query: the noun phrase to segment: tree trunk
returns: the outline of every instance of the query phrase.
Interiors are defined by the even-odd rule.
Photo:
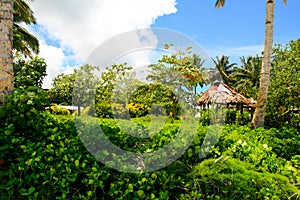
[[[265,110],[266,110],[268,91],[269,84],[270,78],[270,74],[271,60],[273,41],[273,35],[274,13],[274,8],[275,0],[266,0],[266,9],[265,30],[265,36],[264,49],[262,61],[262,67],[261,72],[260,85],[258,93],[258,98],[254,115],[251,126],[255,128],[264,126]]]
[[[1,43],[0,52],[0,103],[4,103],[5,97],[10,93],[13,91],[13,62],[12,49],[13,27],[13,0],[0,0],[0,45]]]

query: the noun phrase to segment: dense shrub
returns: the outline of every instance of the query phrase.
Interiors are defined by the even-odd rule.
[[[70,115],[70,111],[68,109],[55,105],[50,107],[50,112],[54,115]]]
[[[92,190],[95,194],[94,185],[81,183],[90,180],[105,174],[102,169],[104,165],[99,165],[93,156],[85,149],[77,135],[74,123],[70,120],[59,121],[48,112],[44,111],[46,99],[42,90],[35,87],[29,87],[26,89],[16,89],[13,95],[8,97],[1,116],[0,139],[0,159],[9,164],[1,169],[0,174],[1,178],[0,193],[2,199],[45,199],[49,199],[59,198],[63,199],[70,198],[74,195],[74,197],[91,196]],[[102,192],[99,185],[99,190],[98,195]]]
[[[200,122],[202,125],[207,126],[211,124],[218,123],[232,124],[245,125],[249,124],[251,121],[250,117],[250,113],[247,111],[243,111],[243,113],[240,113],[240,111],[237,111],[233,109],[226,109],[226,113],[224,116],[221,109],[219,110],[205,109],[200,111]],[[214,121],[214,119],[216,119],[219,121]]]
[[[201,110],[200,113],[200,118],[199,120],[200,124],[204,125],[202,126],[206,126],[210,125],[212,115],[212,111],[209,109],[203,109],[205,110]]]
[[[5,199],[13,198],[14,199],[20,199],[27,196],[36,199],[51,199],[58,198],[62,199],[71,198],[90,199],[98,197],[106,197],[102,190],[105,186],[102,182],[109,177],[109,170],[102,165],[96,162],[96,159],[85,149],[77,135],[74,125],[72,121],[64,121],[62,124],[46,112],[40,115],[40,120],[44,122],[39,124],[44,131],[36,133],[34,138],[25,136],[21,137],[14,132],[7,133],[7,128],[1,136],[1,146],[0,157],[10,163],[10,166],[2,170],[1,177],[2,182],[0,188],[1,196]]]
[[[41,88],[33,86],[28,86],[30,87],[24,88],[20,87],[14,90],[14,94],[9,96],[8,97],[5,105],[3,109],[5,113],[2,119],[2,127],[7,127],[6,134],[14,133],[18,135],[23,136],[27,135],[29,137],[33,137],[38,134],[44,131],[43,127],[39,125],[43,123],[41,116],[46,108],[44,107],[48,105],[47,95]]]
[[[218,159],[209,159],[204,161],[195,167],[192,173],[193,176],[198,185],[197,189],[200,190],[207,199],[279,199],[277,200],[290,198],[297,193],[297,188],[291,184],[289,182],[288,178],[278,174],[273,174],[266,172],[258,172],[255,167],[239,160],[224,156]]]
[[[101,127],[107,137],[117,146],[125,150],[133,152],[153,152],[167,145],[176,138],[176,134],[181,126],[180,121],[160,118],[156,119],[150,116],[132,120],[130,124],[128,120],[98,119],[83,115],[82,119],[86,119],[90,126],[83,126],[84,121],[76,121],[76,129],[72,116],[59,115],[55,117],[48,112],[44,112],[44,96],[36,90],[17,92],[8,98],[6,106],[0,112],[1,121],[0,134],[0,160],[8,161],[9,165],[0,168],[0,194],[3,199],[164,199],[255,199],[278,199],[297,198],[297,188],[300,182],[299,163],[299,135],[297,131],[291,128],[277,129],[251,129],[247,127],[234,125],[216,126],[199,126],[193,142],[181,157],[176,161],[168,166],[156,171],[144,173],[127,173],[114,170],[97,161],[82,143],[81,126],[93,132],[97,128]],[[204,148],[209,154],[205,157],[200,159],[199,154]],[[187,142],[185,137],[178,139],[178,145],[183,145]],[[149,132],[149,126],[157,127],[156,131]],[[214,148],[209,148],[213,141],[217,142]],[[127,135],[128,131],[135,135]],[[150,137],[136,137],[145,135]],[[96,137],[92,142],[100,139]]]

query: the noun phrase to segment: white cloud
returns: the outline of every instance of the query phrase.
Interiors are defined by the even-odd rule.
[[[224,46],[214,47],[214,49],[206,50],[208,51],[210,55],[219,55],[236,56],[244,56],[260,54],[263,50],[263,45],[249,45],[249,46],[231,47],[226,47]]]
[[[47,63],[47,78],[46,76],[44,82],[43,87],[45,88],[49,88],[51,84],[51,81],[60,71],[61,66],[63,66],[64,59],[64,55],[63,50],[54,46],[50,46],[45,44],[45,42],[40,40],[40,53],[39,55],[41,58],[45,58],[45,62]]]
[[[231,47],[227,47],[223,46],[215,47],[212,49],[207,50],[208,54],[212,57],[225,55],[230,57],[231,62],[235,62],[239,64],[240,60],[239,58],[243,56],[246,57],[250,55],[254,56],[257,55],[261,55],[261,53],[263,50],[264,46],[262,45],[248,45],[250,46]]]
[[[62,71],[61,66],[71,58],[61,57],[61,53],[69,49],[73,51],[77,60],[84,61],[91,52],[99,45],[113,36],[123,32],[135,29],[150,27],[158,17],[178,12],[176,7],[176,0],[130,0],[126,1],[122,0],[87,0],[83,1],[75,0],[53,0],[49,1],[39,0],[34,0],[31,6],[40,25],[46,35],[39,34],[40,37],[59,41],[59,46],[55,47],[45,43],[41,44],[41,52],[40,57],[47,57],[48,65],[50,69],[49,74]],[[52,52],[60,53],[58,55]],[[56,64],[57,66],[51,65]]]

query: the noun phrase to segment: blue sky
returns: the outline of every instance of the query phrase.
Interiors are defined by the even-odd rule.
[[[218,9],[214,7],[215,0],[200,0],[196,1],[188,0],[89,0],[82,1],[74,0],[54,0],[50,1],[34,0],[31,6],[34,11],[38,22],[37,26],[28,27],[40,40],[41,51],[40,56],[45,58],[48,65],[45,87],[50,87],[51,81],[57,74],[62,72],[69,73],[81,64],[95,48],[111,38],[126,31],[142,28],[156,27],[174,30],[192,38],[203,47],[210,57],[225,55],[230,56],[230,61],[239,63],[239,57],[258,54],[263,50],[264,36],[265,0],[259,0],[248,1],[242,0],[227,0],[224,8]],[[299,12],[300,0],[288,0],[285,6],[278,0],[275,7],[274,42],[285,44],[292,40],[300,39],[300,16]],[[137,38],[131,38],[127,42],[135,43]],[[140,53],[138,63],[144,62]],[[156,41],[153,37],[152,43]]]
[[[238,61],[238,52],[246,57],[248,52],[260,54],[259,49],[263,47],[264,39],[265,1],[261,0],[248,1],[242,0],[227,0],[224,8],[218,9],[214,7],[214,1],[204,1],[178,0],[177,8],[178,12],[174,14],[159,18],[153,26],[156,27],[166,27],[183,33],[191,37],[204,47],[211,56],[219,55],[223,53],[231,57],[234,62]],[[274,43],[287,43],[291,40],[300,39],[300,12],[299,14],[300,1],[296,0],[289,0],[287,4],[283,5],[281,1],[276,1],[275,8],[274,35]],[[234,52],[233,49],[240,49],[244,47],[246,51]]]

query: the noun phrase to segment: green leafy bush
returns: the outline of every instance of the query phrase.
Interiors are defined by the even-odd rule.
[[[201,110],[200,113],[200,121],[199,119],[200,124],[204,125],[205,126],[211,125],[210,124],[212,115],[212,111],[209,109],[203,109],[205,110]]]
[[[3,127],[9,127],[6,133],[13,132],[21,136],[28,135],[28,137],[33,137],[37,134],[45,130],[39,125],[43,123],[41,120],[41,116],[49,102],[48,101],[47,95],[41,88],[34,86],[30,86],[26,88],[19,87],[15,89],[13,95],[9,95],[6,100],[6,104],[3,108],[5,111],[2,121]]]
[[[50,112],[55,115],[70,115],[70,111],[68,109],[55,105],[56,106],[51,106],[50,108]]]
[[[131,199],[248,199],[279,199],[296,198],[300,181],[299,160],[299,135],[297,130],[291,128],[273,129],[251,129],[245,126],[232,125],[218,126],[199,126],[193,142],[183,155],[177,160],[168,166],[156,171],[144,173],[127,173],[114,170],[97,161],[82,143],[81,126],[92,132],[101,127],[107,138],[117,146],[125,150],[133,152],[153,152],[169,144],[175,137],[181,125],[180,121],[161,118],[154,119],[150,116],[129,120],[99,119],[85,115],[81,116],[82,120],[75,126],[72,115],[60,115],[54,116],[44,110],[43,97],[41,93],[25,90],[21,93],[16,93],[8,98],[8,102],[1,112],[0,143],[0,160],[8,161],[10,165],[0,168],[0,191],[2,199]],[[200,158],[199,154],[203,147],[208,147],[213,138],[217,139],[216,144],[205,158]],[[137,136],[148,134],[149,137],[141,138],[128,135],[129,130]],[[26,119],[26,123],[19,123],[19,119],[24,121],[22,113],[30,113]],[[159,127],[156,132],[149,132],[149,126]],[[186,138],[179,138],[179,145],[184,145]],[[99,138],[95,137],[90,146],[91,148]],[[89,126],[83,126],[84,121],[85,119]],[[33,103],[27,104],[30,99]],[[34,110],[31,104],[36,105]]]
[[[44,77],[48,74],[46,74],[46,69],[47,65],[45,62],[45,60],[41,58],[36,57],[28,61],[25,61],[21,59],[18,60],[13,63],[14,77],[14,86],[15,88],[32,86],[41,87],[43,82]]]
[[[43,131],[36,133],[34,138],[26,136],[20,136],[14,132],[8,133],[9,127],[0,135],[1,139],[1,144],[0,157],[10,163],[10,166],[5,168],[1,175],[2,182],[0,186],[1,197],[5,199],[21,199],[25,197],[33,199],[64,199],[68,198],[77,199],[90,199],[104,197],[103,190],[105,186],[102,182],[109,177],[109,170],[105,168],[102,164],[97,163],[96,159],[86,150],[77,135],[73,122],[69,121],[60,122],[46,112],[40,115],[40,121],[44,121],[38,125],[42,127]]]
[[[94,191],[94,197],[96,194],[100,197],[104,196],[100,186],[88,185],[82,184],[83,181],[91,179],[90,175],[92,171],[97,172],[98,177],[103,174],[103,165],[97,163],[94,157],[85,149],[77,135],[74,123],[70,120],[59,121],[48,112],[44,112],[44,108],[46,100],[42,89],[34,87],[28,87],[27,89],[17,88],[13,95],[8,96],[1,119],[0,134],[0,160],[7,162],[10,166],[2,167],[0,173],[1,181],[0,188],[1,198],[6,199],[50,199],[60,198],[63,199],[75,197],[78,198],[92,198],[89,191]],[[95,192],[95,188],[100,191]]]
[[[299,191],[294,185],[290,184],[288,178],[278,174],[273,174],[266,172],[258,172],[255,167],[239,160],[225,156],[218,159],[209,159],[196,166],[191,174],[197,183],[197,190],[202,191],[206,199],[279,199],[284,199],[291,198]]]
[[[240,112],[232,109],[226,109],[226,114],[224,117],[221,109],[219,110],[213,111],[210,109],[205,109],[200,111],[200,122],[202,125],[207,126],[211,124],[212,123],[218,123],[224,120],[225,124],[231,124],[246,125],[250,123],[251,121],[250,117],[250,113],[247,111],[243,111],[242,115]],[[214,119],[219,120],[217,121],[213,121]]]

